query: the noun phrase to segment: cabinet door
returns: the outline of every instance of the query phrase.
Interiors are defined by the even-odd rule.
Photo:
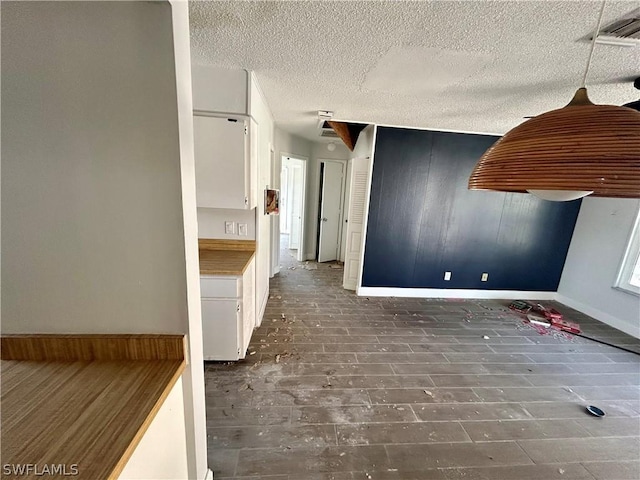
[[[203,356],[205,360],[237,360],[244,357],[245,352],[242,348],[240,338],[242,325],[241,320],[242,310],[240,301],[236,299],[203,299],[201,303],[202,307],[203,337]]]
[[[255,278],[255,259],[250,262],[250,263],[242,277],[243,288],[242,305],[243,312],[242,331],[242,341],[243,351],[247,350],[255,325],[255,290],[254,286]]]
[[[246,175],[247,151],[247,144],[246,140],[248,131],[245,121],[241,119],[201,116],[195,115],[194,120],[194,145],[197,207],[244,209],[249,208],[248,188]]]

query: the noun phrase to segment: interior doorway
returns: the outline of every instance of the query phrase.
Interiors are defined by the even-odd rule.
[[[300,261],[304,261],[305,203],[306,179],[306,163],[305,159],[282,155],[280,203],[280,226],[282,249],[286,248],[290,255]]]
[[[318,212],[317,245],[316,257],[318,262],[326,262],[339,260],[341,256],[342,232],[342,225],[344,213],[344,190],[346,162],[338,160],[321,160],[320,165],[320,188]]]

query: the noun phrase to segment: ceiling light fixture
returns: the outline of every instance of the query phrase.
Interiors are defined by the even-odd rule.
[[[507,192],[529,192],[541,198],[554,201],[569,201],[589,195],[603,197],[640,198],[640,113],[630,108],[608,105],[595,105],[588,98],[585,84],[602,18],[606,0],[602,4],[582,84],[569,104],[562,108],[536,116],[509,131],[484,153],[473,170],[467,187],[473,190],[491,190]]]
[[[335,152],[336,146],[334,142],[329,142],[331,143],[327,144],[327,150],[333,152],[334,150]]]

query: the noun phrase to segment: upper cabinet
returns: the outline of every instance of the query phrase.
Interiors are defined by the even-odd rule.
[[[193,108],[195,112],[219,112],[229,114],[248,114],[249,109],[248,102],[248,95],[249,75],[247,71],[242,69],[228,69],[212,66],[192,64]]]
[[[254,209],[257,204],[257,187],[258,125],[250,113],[249,102],[250,77],[247,71],[239,69],[225,69],[212,66],[192,65],[194,123],[194,149],[196,170],[197,206],[208,208],[241,209]]]
[[[256,160],[257,130],[255,121],[247,117],[238,116],[226,117],[194,115],[194,149],[196,176],[197,207],[237,209],[252,209],[256,207]]]

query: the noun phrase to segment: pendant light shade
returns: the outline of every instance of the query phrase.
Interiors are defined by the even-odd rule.
[[[472,173],[468,184],[470,189],[512,192],[531,192],[545,198],[557,200],[568,200],[590,194],[601,197],[640,198],[640,113],[630,108],[607,105],[594,105],[588,98],[586,88],[580,88],[567,106],[537,116],[512,129],[484,153]]]

